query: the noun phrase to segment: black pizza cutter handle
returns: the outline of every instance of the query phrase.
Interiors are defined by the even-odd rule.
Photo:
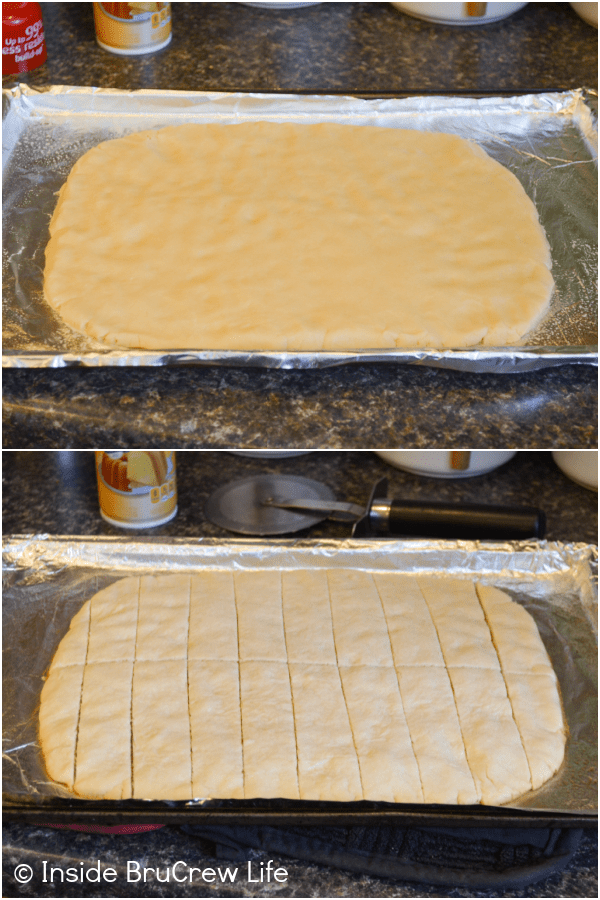
[[[496,540],[513,540],[544,537],[546,520],[543,511],[533,507],[522,507],[481,504],[461,504],[452,505],[429,501],[413,501],[387,498],[387,479],[382,479],[373,489],[365,515],[356,523],[353,532],[354,536],[383,535],[412,536],[453,539]]]

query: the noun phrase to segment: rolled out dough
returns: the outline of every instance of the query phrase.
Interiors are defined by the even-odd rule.
[[[75,616],[54,657],[40,700],[40,742],[49,777],[80,797],[160,799],[279,797],[312,800],[463,804],[508,802],[549,780],[563,762],[565,731],[556,677],[532,617],[502,591],[464,579],[421,577],[344,569],[258,570],[208,570],[189,575],[126,577],[94,595]]]
[[[248,122],[233,124],[189,124],[136,133],[99,144],[78,159],[61,191],[50,226],[44,285],[46,299],[71,328],[111,345],[155,349],[310,351],[432,346],[438,348],[514,344],[536,324],[548,307],[553,285],[549,247],[535,208],[517,178],[476,144],[451,134],[369,126]]]

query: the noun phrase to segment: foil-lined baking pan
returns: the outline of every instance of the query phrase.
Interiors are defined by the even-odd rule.
[[[476,372],[520,372],[568,363],[597,363],[597,94],[586,89],[510,97],[469,98],[452,96],[369,99],[337,96],[212,93],[143,90],[130,92],[103,88],[52,86],[40,89],[22,85],[3,91],[4,366],[35,367],[202,364],[283,368],[314,368],[359,362],[408,363]],[[136,131],[189,122],[230,122],[257,119],[311,123],[322,121],[451,132],[476,142],[517,176],[536,205],[551,246],[556,287],[548,315],[518,345],[493,348],[419,349],[295,352],[212,351],[203,347],[189,352],[167,347],[160,351],[113,349],[71,331],[43,299],[44,250],[49,238],[48,227],[59,191],[76,159],[99,142]]]
[[[466,541],[396,540],[242,540],[145,538],[134,542],[117,537],[50,537],[44,534],[7,537],[3,554],[3,793],[5,814],[22,817],[56,816],[89,821],[180,821],[209,816],[223,820],[233,815],[268,821],[299,817],[305,820],[356,821],[366,817],[406,816],[413,821],[449,821],[462,824],[496,817],[508,822],[588,822],[597,814],[597,549],[591,545],[528,541],[499,543]],[[451,574],[497,585],[532,613],[558,676],[569,734],[565,762],[559,771],[545,786],[501,807],[470,807],[359,802],[347,804],[278,800],[213,800],[204,797],[189,801],[78,801],[46,777],[38,741],[37,712],[44,675],[73,615],[94,593],[114,580],[133,574],[197,571],[207,567],[224,569],[259,568],[293,569],[341,567],[418,574]]]

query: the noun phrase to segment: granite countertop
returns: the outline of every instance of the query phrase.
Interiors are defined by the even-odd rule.
[[[166,49],[139,57],[121,57],[105,53],[95,42],[92,11],[89,3],[57,3],[41,3],[48,55],[45,65],[21,78],[30,85],[58,84],[87,85],[126,89],[156,88],[161,89],[295,92],[300,91],[358,93],[445,91],[458,92],[567,90],[576,87],[597,87],[597,32],[577,16],[567,3],[532,3],[505,20],[482,27],[454,27],[434,25],[399,13],[390,3],[319,3],[303,9],[265,10],[242,3],[173,3],[172,40]]]
[[[11,448],[109,446],[123,444],[188,448],[263,447],[353,448],[382,446],[419,448],[448,446],[549,448],[597,446],[597,380],[594,366],[574,365],[518,374],[476,374],[388,363],[347,365],[321,370],[299,370],[192,366],[151,369],[6,369],[4,375],[4,446]],[[387,3],[323,3],[286,11],[263,10],[236,3],[176,3],[173,10],[173,40],[165,50],[139,57],[119,57],[103,51],[95,42],[90,3],[50,3],[42,4],[49,61],[20,80],[30,85],[66,84],[128,89],[151,88],[208,91],[317,92],[367,95],[454,92],[470,96],[492,91],[511,93],[597,87],[597,33],[565,3],[532,3],[501,23],[463,28],[433,25],[404,15]],[[14,77],[5,77],[2,85],[14,83]]]
[[[179,860],[202,869],[230,863],[215,858],[215,847],[173,825],[147,834],[110,836],[60,831],[35,825],[4,821],[4,896],[138,896],[271,896],[275,890],[279,896],[444,897],[498,896],[597,897],[597,839],[595,829],[585,829],[578,851],[565,870],[525,889],[494,892],[390,880],[274,854],[251,851],[238,864],[242,873],[234,888],[205,884],[164,883],[165,872]],[[380,477],[388,477],[390,494],[408,499],[434,499],[443,501],[535,505],[547,512],[547,540],[592,543],[597,540],[597,495],[567,479],[557,467],[550,452],[521,452],[490,474],[459,480],[440,480],[419,476],[393,468],[373,452],[323,451],[292,458],[271,460],[243,457],[224,452],[178,453],[179,512],[173,522],[144,533],[160,536],[228,538],[232,535],[206,521],[202,506],[213,491],[232,480],[257,473],[274,472],[296,474],[326,482],[339,497],[364,504],[372,484]],[[3,533],[42,533],[72,535],[121,535],[125,541],[130,535],[106,523],[99,515],[92,453],[88,451],[54,453],[5,451],[3,462]],[[111,865],[117,873],[117,882],[96,887],[93,883],[55,884],[43,880],[43,860],[60,869]],[[248,859],[256,870],[270,858],[288,871],[285,883],[251,883],[245,873]],[[349,527],[343,524],[326,521],[297,536],[338,539],[348,537]],[[125,880],[127,862],[159,869],[162,884],[152,874],[143,888]],[[19,887],[14,879],[16,866],[31,865],[34,878]]]
[[[326,483],[340,500],[366,505],[372,485],[381,477],[389,478],[389,495],[409,500],[435,499],[441,502],[491,503],[542,507],[547,514],[546,540],[595,543],[597,539],[597,495],[567,479],[556,466],[549,451],[520,452],[505,465],[489,474],[465,479],[434,479],[416,475],[394,468],[372,451],[318,451],[281,459],[254,458],[225,451],[179,452],[177,459],[179,506],[176,518],[169,523],[143,532],[167,537],[231,537],[230,533],[210,523],[203,514],[204,504],[213,492],[231,481],[265,472],[277,472],[295,474]],[[3,451],[3,534],[32,533],[87,535],[123,535],[123,531],[107,523],[99,516],[93,451],[26,452]],[[350,526],[327,520],[297,536],[345,538],[350,537]]]

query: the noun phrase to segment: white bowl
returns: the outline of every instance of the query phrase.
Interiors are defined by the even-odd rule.
[[[484,474],[493,470],[508,461],[515,455],[517,451],[472,451],[427,450],[423,451],[375,451],[379,456],[387,462],[396,467],[417,474],[440,478],[463,478]]]
[[[598,2],[573,2],[569,4],[585,22],[597,28],[598,26]]]
[[[414,3],[395,2],[391,4],[404,13],[430,22],[442,24],[470,26],[480,24],[486,24],[504,19],[524,7],[528,3],[515,3],[493,2],[485,4],[485,12],[480,15],[469,15],[469,9],[477,5],[455,2],[436,2]]]
[[[553,459],[566,476],[580,485],[590,490],[598,491],[598,451],[592,450],[587,451],[552,451]]]

